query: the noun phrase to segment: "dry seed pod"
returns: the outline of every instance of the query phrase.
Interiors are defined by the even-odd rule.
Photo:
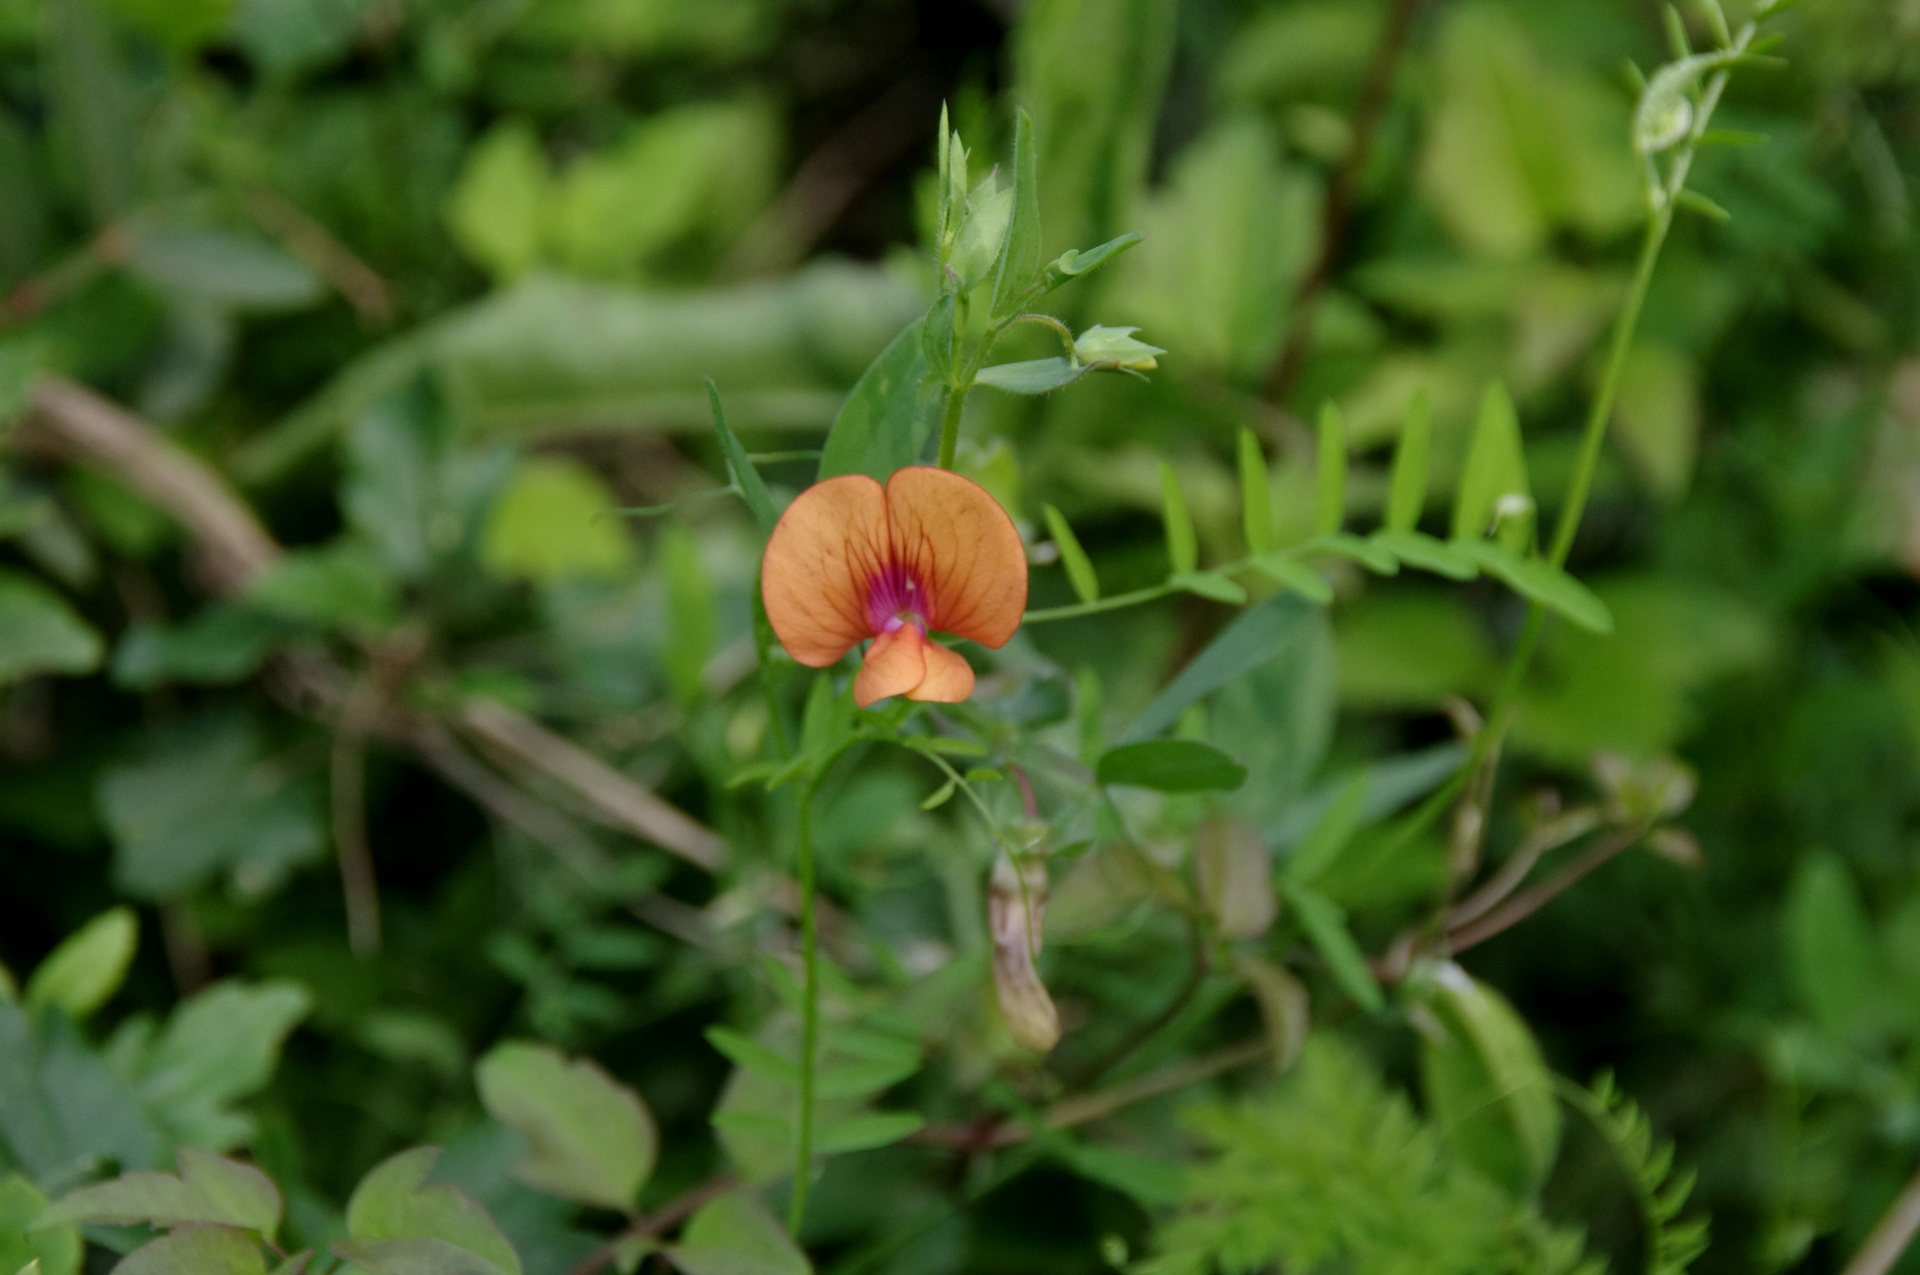
[[[998,1003],[1011,1036],[1021,1047],[1039,1052],[1051,1051],[1062,1035],[1058,1012],[1038,975],[1034,962],[1041,948],[1048,879],[1043,861],[1033,860],[1020,870],[1004,852],[997,860],[991,877],[988,903],[989,925],[994,946],[993,974]]]

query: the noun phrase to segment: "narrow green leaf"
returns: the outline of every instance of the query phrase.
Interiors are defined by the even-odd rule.
[[[1496,381],[1487,387],[1476,422],[1454,509],[1452,535],[1455,540],[1476,540],[1490,533],[1502,500],[1515,496],[1532,501],[1518,418],[1504,385]]]
[[[926,1120],[918,1114],[903,1112],[872,1112],[832,1122],[819,1130],[814,1145],[815,1152],[822,1155],[844,1154],[892,1145],[914,1134],[926,1125]]]
[[[1249,562],[1253,568],[1278,583],[1299,593],[1310,601],[1324,605],[1332,601],[1334,594],[1331,584],[1316,571],[1290,556],[1269,552],[1255,557]]]
[[[1304,886],[1287,884],[1284,892],[1309,940],[1325,961],[1335,982],[1365,1010],[1375,1013],[1384,1006],[1384,996],[1369,968],[1364,954],[1348,928],[1344,910],[1331,900]]]
[[[1497,544],[1481,543],[1463,547],[1483,569],[1529,599],[1553,610],[1588,631],[1604,635],[1613,632],[1613,619],[1605,603],[1582,582],[1540,558],[1522,557]]]
[[[1286,859],[1284,870],[1289,880],[1299,885],[1310,886],[1330,869],[1351,842],[1361,823],[1365,812],[1369,786],[1368,775],[1363,771],[1347,782],[1307,835]]]
[[[1454,545],[1416,531],[1380,531],[1371,538],[1374,544],[1406,565],[1457,580],[1473,579],[1479,572],[1478,563],[1464,545]]]
[[[497,1121],[523,1136],[532,1153],[514,1169],[514,1177],[533,1189],[568,1200],[621,1212],[631,1211],[654,1166],[658,1138],[651,1115],[636,1093],[617,1082],[590,1059],[570,1059],[549,1045],[508,1041],[493,1048],[475,1067],[475,1080],[483,1106]]]
[[[949,779],[919,804],[922,811],[929,811],[939,808],[951,799],[957,791],[957,781]]]
[[[1700,147],[1748,148],[1766,145],[1771,140],[1767,134],[1737,130],[1719,129],[1712,129],[1705,132],[1697,139],[1695,144]]]
[[[1371,539],[1342,532],[1319,536],[1294,550],[1296,554],[1329,553],[1356,561],[1374,573],[1385,576],[1397,575],[1400,564],[1393,554]]]
[[[1198,572],[1190,571],[1177,573],[1170,578],[1169,583],[1180,590],[1212,600],[1236,606],[1243,605],[1249,600],[1245,588],[1226,576],[1213,572]]]
[[[1431,431],[1430,405],[1426,392],[1422,390],[1415,394],[1405,415],[1391,473],[1386,520],[1387,529],[1393,531],[1412,531],[1419,521],[1425,502]]]
[[[1191,573],[1197,569],[1198,559],[1197,537],[1192,519],[1175,473],[1170,465],[1163,461],[1160,465],[1160,476],[1163,499],[1165,531],[1169,557],[1174,574]]]
[[[1239,789],[1248,775],[1245,767],[1224,752],[1202,741],[1182,739],[1156,739],[1121,745],[1102,756],[1096,769],[1099,784],[1138,787],[1174,793]]]
[[[1083,250],[1071,249],[1063,253],[1047,266],[1043,274],[1040,292],[1045,294],[1080,276],[1086,275],[1142,241],[1144,236],[1137,232],[1130,232],[1090,249]]]
[[[1724,223],[1732,221],[1732,214],[1708,197],[1689,187],[1681,191],[1677,198],[1677,203],[1682,207],[1715,222]]]
[[[1678,61],[1691,57],[1692,52],[1683,17],[1675,5],[1668,4],[1664,6],[1662,16],[1671,56]]]
[[[120,988],[137,947],[139,925],[131,908],[117,907],[100,915],[62,942],[30,976],[25,991],[25,1004],[33,1011],[56,1005],[76,1022],[86,1019]]]
[[[800,1074],[797,1061],[767,1046],[736,1030],[716,1025],[703,1033],[716,1050],[737,1066],[783,1084],[796,1085]]]
[[[1128,743],[1149,739],[1172,727],[1187,709],[1211,693],[1299,647],[1311,630],[1313,610],[1302,598],[1283,593],[1242,614],[1217,635],[1150,703],[1125,737]],[[1098,714],[1098,683],[1089,672],[1079,680],[1083,705],[1092,704],[1092,711]]]
[[[1240,430],[1238,455],[1244,534],[1250,554],[1264,554],[1273,547],[1274,531],[1269,468],[1259,440],[1250,429]]]
[[[1037,157],[1031,119],[1023,109],[1016,113],[1013,164],[1013,211],[995,282],[991,309],[995,318],[1010,317],[1021,302],[1040,269],[1042,244],[1037,174]]]
[[[1345,491],[1347,468],[1347,446],[1343,418],[1336,404],[1329,400],[1322,407],[1318,423],[1317,487],[1315,522],[1316,535],[1324,537],[1338,534],[1345,518]]]
[[[764,532],[770,533],[777,522],[778,514],[764,482],[741,444],[728,425],[717,388],[712,378],[707,376],[705,383],[711,410],[713,426],[731,474],[733,483]]]
[[[1098,579],[1094,567],[1064,517],[1055,506],[1048,504],[1042,509],[1050,534],[1059,552],[1062,565],[1076,595],[1082,603],[1091,603],[1097,600],[1100,594]]]
[[[1700,5],[1704,12],[1716,40],[1721,47],[1728,47],[1734,42],[1727,19],[1719,0],[1700,0]]]

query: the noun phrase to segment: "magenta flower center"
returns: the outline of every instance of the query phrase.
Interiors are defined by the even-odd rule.
[[[873,576],[868,588],[867,613],[870,626],[876,635],[893,632],[911,624],[924,636],[928,633],[929,626],[927,618],[928,602],[925,589],[911,572],[899,565],[890,565]]]

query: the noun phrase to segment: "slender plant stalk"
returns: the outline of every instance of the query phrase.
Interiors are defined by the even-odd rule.
[[[1845,1268],[1843,1275],[1886,1275],[1903,1255],[1920,1228],[1920,1173],[1916,1173],[1888,1208],[1866,1242]]]
[[[955,462],[959,429],[968,391],[965,386],[949,388],[944,409],[937,464],[940,468],[951,470]]]
[[[798,853],[797,870],[800,893],[800,923],[804,982],[799,1104],[796,1126],[796,1158],[794,1182],[789,1204],[788,1229],[797,1239],[804,1216],[810,1177],[819,1019],[819,987],[815,868],[812,838],[812,810],[818,779],[809,781],[801,794],[798,812]]]

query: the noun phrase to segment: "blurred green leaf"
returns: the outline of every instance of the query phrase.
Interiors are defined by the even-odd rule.
[[[355,1245],[370,1242],[366,1248],[354,1250],[352,1260],[365,1266],[370,1258],[382,1263],[381,1275],[415,1271],[465,1275],[522,1275],[521,1260],[485,1211],[464,1193],[447,1186],[425,1186],[441,1152],[436,1147],[418,1147],[389,1157],[363,1178],[347,1202],[346,1226]],[[386,1241],[415,1241],[389,1248],[378,1243]],[[439,1252],[440,1244],[468,1257]]]
[[[1322,405],[1318,420],[1316,457],[1317,479],[1315,510],[1315,534],[1326,538],[1338,534],[1345,519],[1345,495],[1347,464],[1347,448],[1344,423],[1337,405],[1330,400]]]
[[[1285,861],[1284,872],[1288,880],[1298,885],[1311,886],[1329,870],[1351,842],[1362,820],[1370,784],[1367,776],[1363,774],[1349,780]]]
[[[131,272],[164,292],[184,294],[223,309],[271,312],[300,309],[316,303],[323,295],[323,284],[307,265],[277,245],[256,236],[214,227],[141,217],[130,220],[124,228],[126,263]]]
[[[1078,380],[1092,369],[1062,357],[1056,356],[1042,359],[1001,364],[984,367],[976,375],[974,383],[1012,393],[1031,396],[1045,394]]]
[[[521,1134],[532,1147],[532,1155],[515,1169],[517,1178],[531,1187],[562,1198],[618,1211],[631,1211],[653,1167],[658,1143],[652,1118],[639,1097],[590,1060],[572,1060],[551,1047],[535,1043],[509,1042],[496,1046],[477,1065],[475,1078],[482,1102],[497,1121]]]
[[[1258,437],[1249,429],[1243,428],[1239,433],[1237,454],[1241,493],[1243,531],[1249,552],[1255,555],[1265,554],[1273,547],[1274,535],[1270,474]]]
[[[1496,381],[1487,388],[1475,426],[1465,468],[1458,486],[1451,530],[1454,539],[1478,539],[1490,533],[1503,500],[1519,497],[1531,505],[1531,494],[1518,419],[1504,385]]]
[[[267,1275],[267,1263],[258,1243],[243,1232],[217,1226],[197,1226],[186,1228],[147,1243],[122,1260],[114,1269],[117,1275]]]
[[[325,841],[314,789],[266,762],[256,728],[242,717],[198,722],[152,738],[143,756],[106,768],[98,782],[99,804],[116,845],[115,873],[120,885],[138,898],[176,898],[224,869],[252,894],[275,888],[289,871],[321,854]]]
[[[1049,533],[1059,553],[1062,566],[1076,595],[1083,604],[1096,601],[1100,594],[1098,578],[1093,565],[1063,515],[1049,503],[1043,510]]]
[[[1557,1157],[1561,1133],[1560,1107],[1539,1048],[1523,1020],[1500,995],[1448,961],[1434,971],[1430,1009],[1442,1026],[1443,1035],[1423,1037],[1421,1048],[1423,1084],[1428,1103],[1462,1160],[1518,1197],[1529,1197],[1540,1188]]]
[[[447,209],[447,222],[461,248],[497,280],[508,283],[527,273],[541,260],[544,244],[546,203],[550,198],[550,174],[537,136],[528,124],[516,120],[498,124],[469,151]]]
[[[1176,474],[1169,464],[1162,460],[1159,470],[1164,528],[1171,571],[1177,575],[1196,571],[1198,563],[1198,544],[1194,524]]]
[[[136,1172],[74,1190],[49,1207],[41,1221],[46,1226],[114,1223],[125,1225],[143,1223],[164,1229],[176,1227],[229,1227],[251,1232],[270,1243],[277,1234],[283,1206],[278,1188],[261,1170],[186,1146],[178,1152],[180,1175],[157,1172]]]
[[[435,1237],[406,1237],[389,1239],[337,1242],[331,1246],[332,1251],[369,1275],[511,1275],[519,1266],[508,1267],[459,1245]]]
[[[732,483],[765,533],[770,534],[778,521],[778,513],[760,473],[728,425],[717,388],[709,377],[706,386],[712,413],[713,428],[722,448]]]
[[[1803,1004],[1826,1030],[1842,1034],[1854,1032],[1877,1010],[1882,993],[1882,975],[1872,944],[1872,927],[1857,887],[1841,860],[1828,852],[1807,857],[1790,886],[1784,919],[1789,974]]]
[[[86,1019],[121,987],[138,945],[138,921],[131,908],[117,907],[103,913],[60,943],[34,970],[25,987],[24,1004],[32,1011],[56,1006],[77,1022]]]
[[[252,584],[247,601],[271,615],[324,628],[371,634],[388,629],[398,616],[395,586],[367,546],[345,538],[325,548],[291,551]]]
[[[280,635],[280,625],[270,618],[247,608],[215,603],[178,626],[138,623],[130,627],[115,650],[111,671],[114,684],[130,690],[146,690],[168,683],[219,685],[237,683],[253,675],[273,649]]]
[[[126,57],[109,22],[93,0],[66,0],[47,6],[44,24],[46,88],[54,119],[54,135],[72,172],[78,175],[93,224],[101,228],[123,215],[133,203],[137,185],[137,92]]]
[[[1387,532],[1412,532],[1419,522],[1426,498],[1431,430],[1431,408],[1426,394],[1423,390],[1414,396],[1407,407],[1393,461],[1385,524]]]
[[[47,1206],[46,1198],[30,1180],[18,1174],[0,1175],[0,1270],[17,1270],[24,1266],[38,1275],[79,1275],[85,1242],[76,1228],[59,1226],[43,1227],[35,1225]]]
[[[522,461],[494,503],[481,536],[481,559],[497,575],[545,583],[570,578],[602,578],[621,575],[635,563],[634,547],[613,511],[616,503],[602,480],[592,471],[572,459],[541,457]]]
[[[807,1275],[813,1269],[805,1256],[756,1197],[743,1192],[723,1196],[702,1207],[687,1224],[678,1244],[666,1251],[668,1258],[686,1275]]]
[[[348,51],[366,19],[370,0],[233,0],[232,34],[236,42],[257,67],[270,76],[285,77],[326,64]]]
[[[994,318],[1013,316],[1039,272],[1042,260],[1042,233],[1036,155],[1031,118],[1024,109],[1016,109],[1011,179],[1013,204],[1005,245],[999,260],[991,306]]]
[[[65,601],[35,578],[16,572],[0,571],[0,636],[0,686],[39,674],[86,674],[99,666],[105,646],[99,636],[74,613]]]
[[[1129,743],[1149,739],[1172,727],[1187,709],[1212,693],[1272,661],[1296,642],[1311,620],[1312,608],[1298,598],[1281,595],[1237,617],[1156,696],[1125,736]]]
[[[1365,1010],[1375,1013],[1384,1007],[1384,997],[1367,964],[1365,956],[1349,930],[1344,910],[1333,901],[1305,886],[1287,881],[1283,886],[1284,895],[1309,940],[1325,961],[1334,981]]]
[[[1148,788],[1166,792],[1188,792],[1230,790],[1240,787],[1247,777],[1247,769],[1222,751],[1201,741],[1184,739],[1149,739],[1112,748],[1099,759],[1096,777],[1100,784]]]
[[[1590,632],[1604,635],[1613,632],[1613,619],[1604,602],[1581,582],[1540,558],[1522,558],[1498,543],[1471,542],[1459,548],[1484,570],[1500,579],[1522,595],[1557,612]]]
[[[863,473],[882,481],[897,469],[921,461],[935,429],[938,411],[937,397],[922,392],[929,375],[921,334],[921,323],[917,321],[898,334],[856,383],[829,430],[819,469],[820,479],[851,473]]]
[[[128,1041],[124,1060],[132,1067],[140,1097],[176,1145],[225,1150],[244,1144],[257,1133],[253,1118],[235,1109],[235,1103],[263,1088],[275,1070],[285,1038],[309,1011],[313,1000],[304,988],[288,982],[243,983],[229,980],[215,983],[177,1006],[153,1041]]]

